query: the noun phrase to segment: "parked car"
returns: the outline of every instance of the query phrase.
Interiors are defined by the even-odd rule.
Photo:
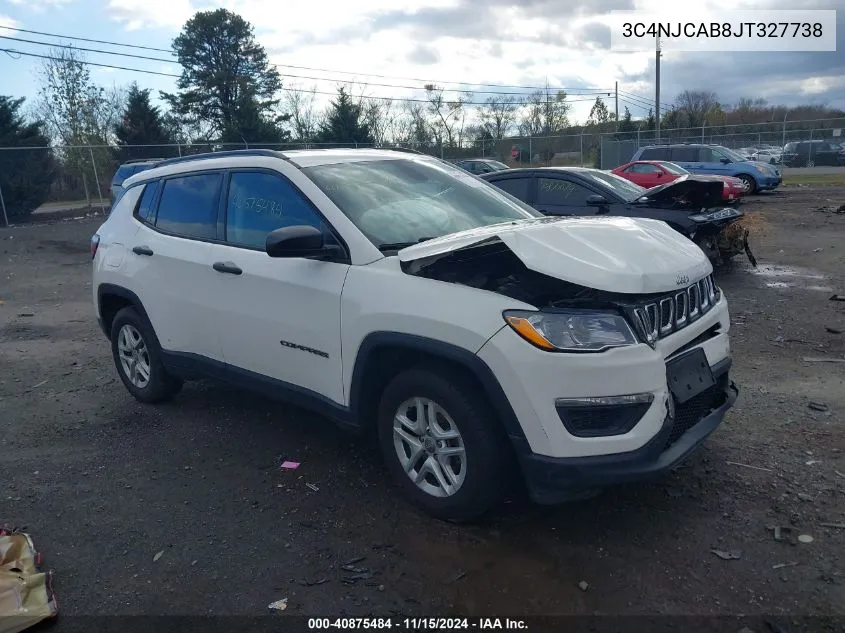
[[[466,159],[454,162],[457,166],[471,173],[478,175],[506,169],[509,169],[509,166],[501,162],[490,159]]]
[[[783,166],[796,167],[833,166],[845,165],[845,152],[840,145],[822,140],[809,140],[811,141],[790,142],[784,147],[783,158]]]
[[[766,148],[764,149],[759,149],[752,155],[751,159],[760,162],[772,164],[781,164],[783,152],[779,149],[772,149]]]
[[[672,469],[717,428],[739,392],[730,380],[729,308],[702,250],[663,222],[637,218],[548,218],[459,168],[431,157],[392,150],[295,150],[290,152],[245,150],[172,159],[128,179],[114,210],[92,238],[93,300],[120,379],[136,400],[150,404],[174,397],[188,377],[211,376],[309,407],[352,429],[375,436],[391,476],[409,498],[436,517],[468,520],[495,506],[520,477],[535,501],[554,504],[611,484],[653,477]]]
[[[746,147],[735,150],[736,153],[742,156],[747,160],[752,160],[754,155],[757,151],[757,149],[753,147]]]
[[[611,172],[645,188],[653,187],[671,182],[683,176],[691,176],[691,173],[678,165],[663,161],[634,161],[611,170]],[[703,175],[695,175],[694,178],[700,180],[715,180],[723,183],[722,201],[730,204],[738,202],[742,196],[747,193],[747,185],[740,179],[729,176]]]
[[[150,168],[159,163],[162,159],[158,158],[150,159],[130,160],[120,165],[113,176],[110,187],[110,204],[114,204],[122,188],[122,184],[126,179],[135,174]]]
[[[759,191],[772,190],[778,187],[782,181],[782,175],[778,168],[764,163],[748,160],[730,149],[716,145],[694,144],[669,144],[644,147],[637,150],[631,160],[650,160],[669,161],[679,165],[694,174],[703,174],[726,175],[742,179],[748,187],[748,193],[753,194]]]
[[[648,218],[663,221],[678,232],[692,240],[704,251],[716,266],[744,251],[752,264],[756,264],[748,242],[748,231],[737,222],[745,215],[738,210],[724,206],[721,201],[723,187],[721,182],[695,179],[689,176],[682,176],[670,183],[646,189],[612,173],[590,168],[561,167],[554,168],[516,169],[484,175],[483,178],[546,215],[599,215]]]

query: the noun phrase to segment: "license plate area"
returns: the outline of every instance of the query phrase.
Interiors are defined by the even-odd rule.
[[[683,404],[716,384],[716,382],[703,349],[698,348],[685,353],[681,356],[672,360],[667,363],[667,383],[678,404]]]

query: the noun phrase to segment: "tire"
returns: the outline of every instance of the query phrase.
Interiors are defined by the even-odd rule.
[[[388,470],[396,483],[411,502],[436,518],[454,522],[465,522],[480,518],[498,506],[514,481],[515,465],[511,448],[483,394],[476,387],[451,372],[416,368],[405,371],[394,378],[382,393],[378,411],[377,427],[379,445]],[[411,445],[394,433],[394,423],[404,431],[406,437],[417,437],[408,427],[394,421],[400,408],[405,409],[406,417],[412,424],[418,424],[414,404],[409,410],[404,406],[421,399],[426,402],[425,411],[432,413],[431,402],[437,406],[435,431],[456,428],[464,449],[464,462],[457,456],[438,458],[422,449],[417,460],[411,460],[410,475],[400,460],[399,451],[403,450],[407,459]],[[451,493],[440,486],[431,486],[437,477],[425,467],[432,459],[437,466],[444,458],[447,462],[447,468],[439,468],[441,478],[454,485],[458,478],[460,482]],[[431,451],[454,449],[459,440],[449,439],[445,447],[438,447],[439,442],[429,436],[419,447]],[[423,473],[422,484],[430,489],[426,491],[410,477]],[[439,487],[440,497],[430,491]],[[459,478],[453,477],[458,463]]]
[[[813,160],[808,160],[806,164],[806,167],[811,168],[815,166],[815,164]]]
[[[746,195],[752,195],[757,192],[757,186],[756,182],[753,177],[747,174],[741,174],[736,177],[745,183],[747,187]]]
[[[162,364],[158,341],[150,324],[134,307],[126,307],[119,311],[112,322],[111,333],[111,343],[113,360],[119,375],[126,389],[141,403],[156,403],[170,399],[181,390],[183,384],[181,380],[168,373]],[[124,359],[128,366],[137,368],[135,374],[124,366]],[[148,375],[146,381],[143,380],[144,366]],[[126,359],[132,353],[132,359]]]

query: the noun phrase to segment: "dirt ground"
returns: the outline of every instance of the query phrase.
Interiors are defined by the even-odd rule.
[[[62,616],[115,614],[267,614],[269,603],[287,597],[289,614],[636,615],[845,616],[845,363],[804,361],[808,357],[845,359],[845,303],[829,300],[834,293],[845,294],[845,215],[817,209],[845,203],[845,186],[790,187],[746,202],[758,270],[741,260],[717,275],[732,309],[733,377],[742,391],[724,424],[684,466],[661,482],[615,488],[593,500],[556,507],[539,507],[517,500],[485,524],[453,527],[411,510],[389,484],[373,449],[309,413],[213,383],[190,383],[172,403],[155,407],[135,403],[117,378],[107,343],[93,319],[88,241],[103,218],[70,219],[0,230],[0,471],[3,475],[0,524],[27,526],[53,570]],[[771,526],[787,527],[814,540],[802,545],[775,541]],[[298,471],[282,472],[278,466],[285,458],[303,462]],[[354,559],[360,573],[341,568]]]

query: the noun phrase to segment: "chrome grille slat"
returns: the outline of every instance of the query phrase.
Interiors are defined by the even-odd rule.
[[[717,290],[713,276],[709,275],[681,291],[666,296],[655,301],[634,308],[633,313],[636,326],[649,343],[665,337],[697,320],[711,309],[717,303]]]

